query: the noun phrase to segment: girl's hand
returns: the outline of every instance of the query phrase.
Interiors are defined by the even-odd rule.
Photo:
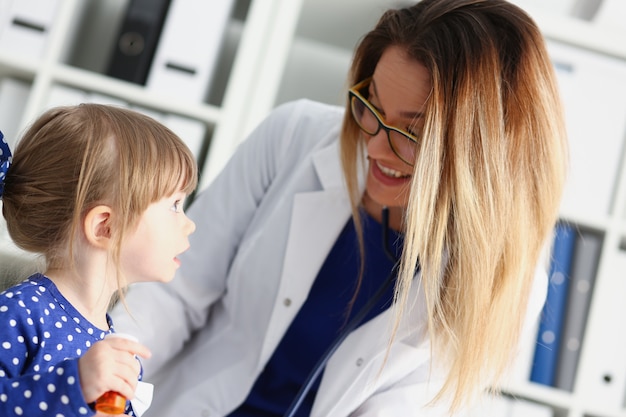
[[[78,361],[78,367],[81,387],[86,403],[92,403],[107,391],[116,391],[128,399],[133,399],[140,371],[140,365],[135,355],[148,359],[151,355],[150,351],[144,346],[134,341],[120,337],[111,337],[95,343]]]

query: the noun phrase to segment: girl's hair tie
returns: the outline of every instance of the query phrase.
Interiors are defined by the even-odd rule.
[[[0,198],[1,200],[4,190],[5,178],[11,164],[12,160],[12,155],[8,144],[4,138],[4,136],[0,130]]]

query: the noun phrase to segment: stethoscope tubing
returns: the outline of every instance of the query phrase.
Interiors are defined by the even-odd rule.
[[[389,215],[387,207],[384,207],[382,211],[383,235],[383,245],[386,255],[395,263],[390,273],[374,295],[357,313],[345,326],[340,334],[336,337],[328,348],[312,369],[297,395],[292,402],[283,417],[293,417],[301,405],[317,378],[321,373],[330,358],[347,337],[361,322],[369,312],[378,302],[387,291],[395,280],[396,272],[399,266],[399,260],[395,254],[390,250],[388,241],[389,221]]]

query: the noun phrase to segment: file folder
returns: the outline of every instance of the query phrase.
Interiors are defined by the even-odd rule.
[[[170,0],[131,0],[127,6],[124,18],[116,40],[115,47],[109,63],[107,75],[142,85],[144,85],[150,68],[168,9],[170,4]]]
[[[30,58],[39,59],[43,57],[59,6],[59,0],[12,0],[8,6],[6,2],[3,7],[9,15],[0,18],[5,20],[0,26],[1,30],[0,37],[0,49],[14,54]]]
[[[148,89],[161,94],[193,102],[202,102],[207,97],[233,6],[234,0],[222,0],[214,2],[191,0],[172,0],[146,83]]]

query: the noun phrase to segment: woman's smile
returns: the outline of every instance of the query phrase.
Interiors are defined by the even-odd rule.
[[[399,171],[386,167],[383,165],[378,161],[374,161],[377,167],[381,170],[383,174],[390,177],[399,178],[403,177],[405,178],[410,177],[410,174],[405,174]]]

